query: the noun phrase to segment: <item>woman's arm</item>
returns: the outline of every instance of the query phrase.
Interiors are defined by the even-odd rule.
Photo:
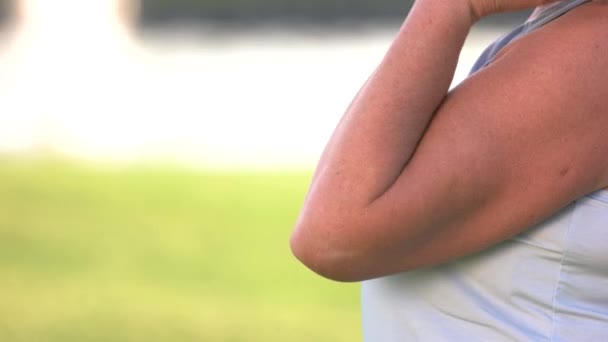
[[[316,272],[333,279],[349,281],[373,278],[442,262],[476,251],[505,239],[554,213],[571,201],[606,184],[608,142],[603,137],[601,126],[608,127],[607,96],[605,82],[608,78],[608,41],[590,38],[608,27],[606,5],[586,5],[514,43],[489,67],[470,78],[446,97],[461,47],[474,19],[493,11],[480,4],[499,2],[482,0],[471,6],[466,1],[418,0],[383,61],[357,96],[339,124],[322,157],[291,241],[294,254]],[[519,0],[508,3],[513,6],[531,5],[533,1]]]

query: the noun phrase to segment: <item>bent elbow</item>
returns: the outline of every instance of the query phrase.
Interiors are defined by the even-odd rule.
[[[300,218],[290,238],[290,245],[292,252],[297,259],[312,271],[325,278],[340,282],[357,282],[415,270],[426,265],[420,258],[412,258],[411,252],[418,240],[416,235],[403,234],[397,238],[392,234],[390,238],[378,232],[383,230],[382,226],[372,225],[359,217],[351,216],[339,219],[324,220],[320,217],[308,217]],[[401,228],[401,232],[409,230]]]
[[[291,238],[290,243],[291,250],[294,256],[303,264],[312,271],[321,276],[328,279],[339,282],[354,282],[364,280],[356,275],[351,264],[342,257],[329,245],[319,243],[319,241],[314,242],[306,241],[299,237],[297,233],[294,233]]]
[[[346,230],[342,227],[338,228],[331,228],[331,225],[321,225],[319,226],[310,224],[306,225],[301,222],[299,222],[291,236],[290,241],[291,250],[294,256],[303,264],[311,270],[321,276],[328,279],[340,282],[355,282],[365,280],[370,278],[364,276],[364,269],[359,261],[362,252],[349,240],[349,234],[339,234],[338,232]]]

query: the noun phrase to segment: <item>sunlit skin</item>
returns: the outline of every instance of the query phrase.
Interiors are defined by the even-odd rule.
[[[585,4],[507,46],[488,67],[472,76],[448,93],[459,53],[472,25],[480,19],[494,13],[549,4],[545,1],[519,0],[508,1],[482,0],[459,1],[418,0],[382,61],[348,108],[327,146],[319,163],[303,208],[291,238],[291,247],[296,257],[314,271],[328,278],[341,281],[360,281],[438,264],[481,250],[516,235],[549,217],[580,197],[608,186],[608,141],[604,132],[608,124],[608,35],[608,4],[599,1]]]

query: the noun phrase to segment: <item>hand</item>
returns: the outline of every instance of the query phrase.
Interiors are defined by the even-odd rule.
[[[491,14],[525,9],[539,6],[558,1],[556,0],[467,0],[471,14],[475,21]]]

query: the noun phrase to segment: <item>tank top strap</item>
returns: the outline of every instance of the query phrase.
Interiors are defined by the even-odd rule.
[[[566,13],[572,9],[592,0],[571,0],[569,1],[559,1],[555,3],[544,8],[534,19],[530,20],[523,24],[524,28],[522,33],[526,33],[538,28]]]
[[[511,42],[534,30],[535,30],[557,18],[565,14],[571,10],[591,0],[563,0],[555,3],[542,9],[535,18],[529,20],[512,31],[498,39],[485,50],[476,62],[471,70],[470,75],[476,72],[489,64],[502,48]]]

